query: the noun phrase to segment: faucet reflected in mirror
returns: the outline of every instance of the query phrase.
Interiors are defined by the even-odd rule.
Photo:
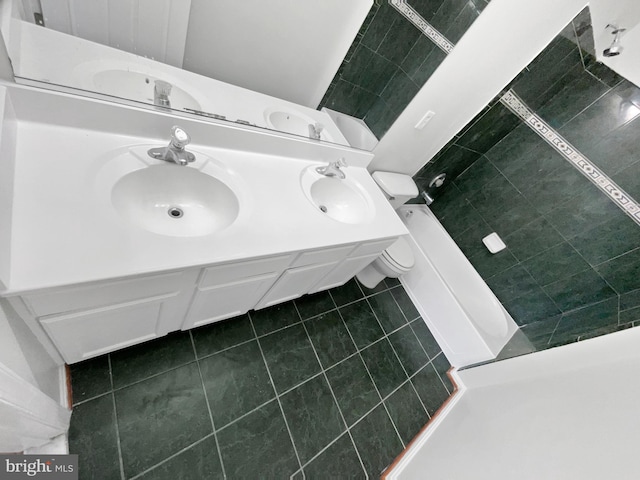
[[[251,127],[267,128],[320,141],[349,145],[335,130],[326,114],[316,109],[371,8],[373,0],[329,1],[320,10],[304,1],[296,4],[247,0],[240,5],[230,2],[212,2],[204,0],[155,0],[149,3],[142,0],[99,0],[93,8],[85,8],[72,0],[3,0],[7,8],[0,10],[0,25],[17,81],[50,89],[76,89],[79,94],[121,103],[136,102],[136,106],[179,112],[185,116],[198,115],[200,120],[229,121]],[[280,130],[264,120],[264,112],[269,108],[277,108],[310,118],[303,131]],[[34,24],[34,13],[43,21]],[[270,33],[277,24],[278,36]],[[233,45],[225,41],[233,35]],[[250,101],[255,108],[249,112]],[[313,10],[313,22],[308,21]],[[117,18],[117,22],[103,20]]]
[[[154,89],[154,105],[161,107],[167,108],[171,108],[170,96],[172,85],[168,82],[161,80],[155,80]]]

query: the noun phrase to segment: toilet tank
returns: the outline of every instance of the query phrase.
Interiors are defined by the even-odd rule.
[[[417,186],[411,177],[405,174],[389,172],[374,172],[372,176],[374,180],[382,190],[394,209],[398,208],[409,200],[418,196],[419,192]]]

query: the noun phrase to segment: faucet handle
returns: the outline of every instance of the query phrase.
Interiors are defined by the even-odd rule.
[[[171,130],[171,145],[177,148],[182,149],[191,142],[191,138],[188,133],[178,126],[173,126]]]
[[[344,157],[340,157],[335,163],[336,167],[347,167],[348,165]]]
[[[158,94],[163,95],[167,97],[170,95],[172,88],[172,84],[168,82],[161,80],[155,80],[154,85],[154,89]]]

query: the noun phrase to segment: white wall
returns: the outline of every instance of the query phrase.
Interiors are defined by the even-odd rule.
[[[273,0],[246,0],[240,1],[218,0],[193,0],[183,66],[187,70],[313,108],[317,107],[356,35],[372,4],[372,0],[327,0],[317,1]]]
[[[10,369],[20,377],[40,390],[52,399],[60,402],[66,393],[62,391],[61,377],[63,373],[62,366],[56,363],[48,354],[24,322],[18,316],[5,299],[0,299],[0,362]]]
[[[587,0],[535,0],[492,0],[449,55],[419,92],[382,139],[374,150],[376,157],[370,165],[369,170],[389,170],[413,175],[443,147],[446,143],[496,96],[572,19],[587,4]],[[429,109],[437,113],[422,131],[413,127]]]
[[[388,479],[479,480],[541,480],[637,479],[640,474],[638,447],[640,443],[640,416],[638,412],[640,395],[640,327],[574,344],[463,371],[459,375],[467,390],[429,437],[415,450],[413,459],[393,471]]]
[[[640,3],[636,0],[618,0],[614,3],[607,0],[592,0],[589,5],[591,14],[597,58],[605,64],[640,87],[640,65],[637,60],[640,53]],[[604,57],[601,52],[610,45],[614,38],[610,29],[605,29],[609,23],[628,30],[621,36],[621,43],[624,49],[621,55],[614,57]]]

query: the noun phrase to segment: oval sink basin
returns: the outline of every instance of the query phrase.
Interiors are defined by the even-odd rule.
[[[282,132],[294,134],[309,138],[309,125],[315,125],[316,121],[310,117],[297,112],[296,113],[280,110],[270,109],[265,112],[266,123],[268,127]],[[320,139],[326,141],[333,142],[333,137],[323,129],[320,134]]]
[[[347,178],[328,177],[317,173],[315,165],[304,170],[301,177],[301,184],[303,191],[309,200],[317,209],[321,213],[339,222],[350,224],[366,223],[372,220],[375,212],[372,202],[368,194],[360,184]]]
[[[129,222],[151,232],[164,235],[182,237],[204,236],[220,231],[231,225],[239,214],[239,201],[234,192],[223,182],[216,178],[189,166],[183,166],[168,164],[154,165],[132,171],[119,179],[112,188],[111,199],[116,210]]]

